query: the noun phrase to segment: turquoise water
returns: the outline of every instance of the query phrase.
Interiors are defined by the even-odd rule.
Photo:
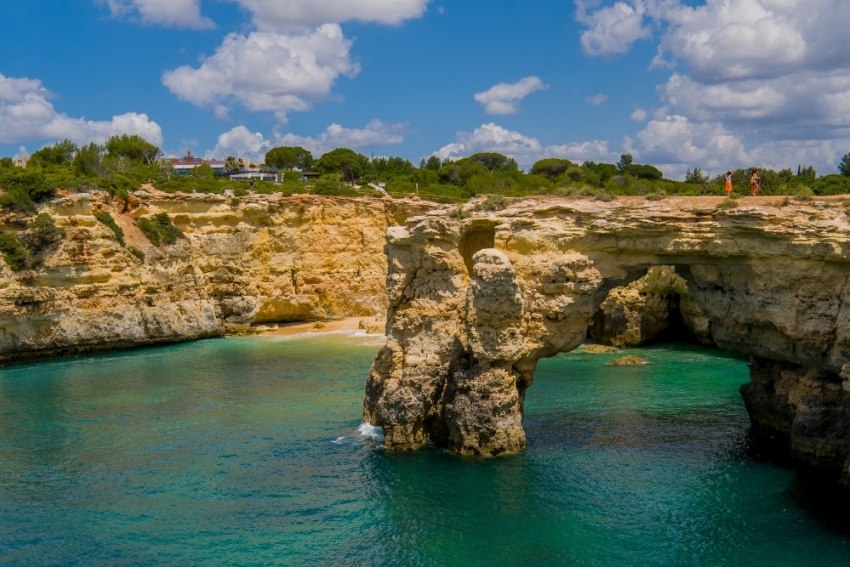
[[[365,375],[379,345],[365,337],[331,335],[296,339],[262,337],[223,339],[0,369],[0,565],[850,565],[846,508],[819,494],[819,486],[786,469],[752,457],[747,445],[748,421],[737,389],[747,378],[746,361],[691,347],[680,346],[640,350],[652,364],[641,367],[608,367],[611,356],[577,352],[542,361],[526,404],[527,453],[514,457],[484,460],[460,459],[436,450],[401,455],[385,453],[371,437],[358,432]]]

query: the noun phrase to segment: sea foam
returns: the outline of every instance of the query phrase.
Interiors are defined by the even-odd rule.
[[[383,429],[379,426],[374,426],[368,423],[364,422],[357,429],[361,437],[369,438],[378,443],[382,443],[384,439],[384,434]]]

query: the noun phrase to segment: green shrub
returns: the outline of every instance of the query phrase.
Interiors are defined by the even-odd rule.
[[[174,225],[167,213],[163,212],[155,215],[151,218],[140,217],[138,220],[139,227],[151,243],[155,246],[174,244],[179,238],[185,238],[184,234]]]
[[[507,205],[506,199],[503,195],[499,194],[491,194],[486,196],[485,200],[480,204],[480,209],[487,211],[496,211],[504,209]]]
[[[850,193],[850,177],[838,174],[830,174],[819,178],[807,180],[816,195],[833,195]]]
[[[18,271],[27,267],[28,255],[27,251],[21,244],[18,239],[14,234],[7,232],[0,232],[0,249],[8,266],[13,270]]]
[[[104,184],[106,189],[114,196],[123,200],[128,200],[130,192],[135,190],[139,187],[138,183],[121,174],[114,173],[106,179]]]
[[[322,176],[314,182],[311,192],[318,195],[333,196],[360,196],[360,193],[343,183],[339,174],[327,174]]]
[[[133,246],[129,246],[127,249],[129,252],[143,262],[144,262],[145,256],[144,252],[137,248]]]
[[[451,212],[451,216],[456,219],[462,220],[470,216],[468,212],[464,208],[462,204],[458,204],[455,209]]]
[[[54,188],[49,185],[44,174],[39,171],[16,168],[10,171],[5,170],[0,179],[0,186],[9,191],[23,191],[33,202],[41,202],[49,199],[53,197],[55,193]]]
[[[34,213],[37,209],[36,205],[25,191],[18,189],[8,189],[5,194],[0,195],[0,207],[25,213]]]
[[[31,252],[38,254],[52,244],[62,239],[65,235],[65,230],[57,226],[49,213],[40,213],[29,223],[28,227],[30,230],[28,238],[31,244],[29,247]]]
[[[118,225],[114,219],[108,212],[97,210],[93,212],[93,216],[100,222],[112,230],[118,242],[123,246],[125,243],[123,229]]]

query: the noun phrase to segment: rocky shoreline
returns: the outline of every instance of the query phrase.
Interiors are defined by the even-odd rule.
[[[515,453],[526,447],[522,421],[524,394],[532,386],[538,358],[574,349],[590,334],[599,342],[618,345],[640,345],[672,326],[705,344],[752,356],[751,382],[741,390],[757,434],[771,437],[799,462],[819,467],[850,483],[850,287],[850,220],[846,200],[737,200],[673,198],[653,202],[635,198],[609,202],[545,199],[520,200],[498,213],[467,210],[462,214],[430,213],[388,230],[388,342],[373,364],[364,398],[364,418],[385,431],[385,445],[395,450],[413,450],[430,443],[461,454],[488,456]]]
[[[462,454],[487,455],[514,453],[525,447],[521,407],[538,358],[573,349],[591,336],[596,342],[620,346],[645,344],[673,328],[705,344],[752,356],[751,381],[741,390],[757,434],[782,448],[796,460],[831,472],[850,485],[850,229],[847,200],[676,198],[653,201],[635,197],[610,202],[548,198],[516,200],[500,211],[487,211],[474,202],[461,207],[392,199],[164,194],[149,189],[122,203],[101,192],[67,195],[42,207],[66,233],[32,269],[16,270],[0,261],[0,364],[185,340],[263,329],[269,332],[323,332],[321,321],[344,319],[344,327],[365,321],[369,332],[383,332],[382,317],[387,316],[388,343],[377,356],[366,387],[363,415],[372,424],[384,428],[387,447],[408,451],[433,442]],[[171,244],[153,244],[140,229],[141,220],[165,213],[183,236]],[[123,231],[123,239],[94,215],[108,213]],[[2,218],[5,231],[21,231],[20,218]]]
[[[102,192],[68,194],[42,207],[66,236],[46,249],[40,266],[16,271],[0,260],[0,364],[241,333],[258,326],[283,323],[328,321],[347,317],[380,318],[386,313],[384,237],[388,228],[433,208],[434,204],[411,200],[265,195],[166,194],[149,188],[122,202]],[[140,223],[164,213],[183,236],[172,243],[155,245],[140,229]],[[21,220],[9,215],[1,220],[5,231],[20,232]],[[122,231],[122,238],[94,215],[107,213]]]

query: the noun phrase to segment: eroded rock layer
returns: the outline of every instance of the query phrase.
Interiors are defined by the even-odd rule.
[[[744,201],[730,208],[717,199],[619,199],[613,203],[550,199],[522,200],[497,213],[465,209],[462,214],[434,212],[388,230],[388,343],[375,359],[366,388],[364,415],[370,423],[384,427],[386,446],[406,451],[434,442],[462,454],[492,455],[518,452],[526,444],[521,420],[524,393],[532,383],[537,359],[578,347],[593,325],[599,335],[616,344],[638,344],[669,327],[670,317],[704,343],[753,356],[754,362],[751,384],[741,390],[755,424],[784,439],[796,457],[811,463],[843,470],[850,481],[850,444],[846,442],[850,418],[850,287],[850,226],[845,203],[810,201]]]
[[[420,214],[434,206],[415,201],[310,197],[187,195],[139,192],[126,203],[97,192],[88,194],[74,194],[52,201],[44,209],[66,235],[46,250],[39,268],[14,271],[0,258],[0,362],[222,335],[227,327],[238,330],[253,324],[330,319],[349,316],[383,316],[386,310],[384,236],[388,227],[402,223],[411,214]],[[185,235],[173,244],[154,246],[139,229],[139,220],[164,212]],[[93,216],[96,211],[108,213],[123,230],[125,243],[120,243],[113,230]],[[11,215],[5,219],[4,231],[22,230]]]

